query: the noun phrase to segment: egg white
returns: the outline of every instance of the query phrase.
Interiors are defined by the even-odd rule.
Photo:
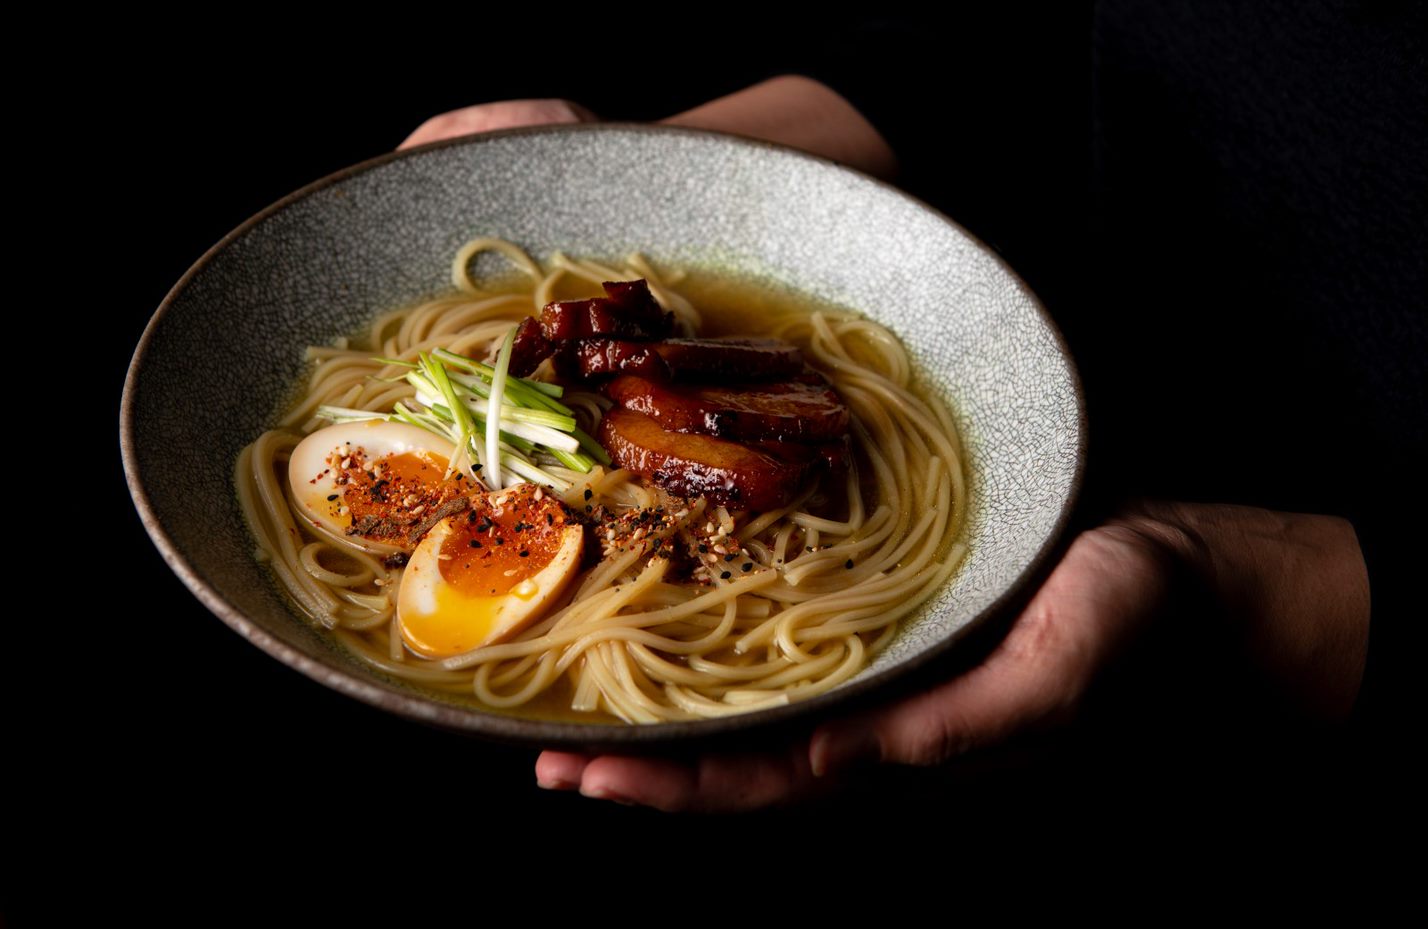
[[[441,572],[440,554],[460,515],[439,522],[424,538],[410,558],[403,576],[397,603],[397,619],[406,646],[417,655],[438,660],[509,639],[543,616],[577,574],[583,545],[583,530],[578,524],[560,527],[560,544],[555,554],[543,568],[528,576],[516,577],[508,593],[488,596],[470,596],[446,581]]]
[[[374,420],[333,425],[312,433],[296,446],[290,458],[288,472],[293,498],[314,528],[377,554],[388,554],[402,550],[397,546],[345,534],[353,519],[343,504],[341,486],[335,483],[340,471],[329,463],[335,456],[344,457],[360,449],[372,463],[392,456],[411,453],[431,461],[437,474],[442,473],[456,450],[453,444],[430,432],[408,424]]]

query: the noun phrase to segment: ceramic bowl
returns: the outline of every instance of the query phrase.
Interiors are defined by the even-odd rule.
[[[289,196],[233,231],[193,266],[156,311],[132,360],[122,408],[121,437],[129,485],[148,531],[174,571],[212,612],[253,644],[306,675],[361,700],[431,724],[532,744],[632,748],[795,720],[878,690],[949,651],[1036,580],[1066,525],[1084,462],[1085,417],[1076,372],[1062,340],[1034,295],[993,252],[947,218],[890,186],[827,161],[769,144],[690,130],[606,125],[520,130],[472,137],[389,155],[335,174]],[[968,556],[954,577],[861,675],[819,698],[774,709],[702,722],[623,727],[545,722],[486,712],[420,692],[370,671],[294,611],[253,556],[254,546],[236,503],[232,474],[237,452],[273,422],[304,370],[303,347],[355,331],[379,311],[448,289],[450,257],[474,235],[499,235],[542,257],[556,250],[598,258],[642,252],[664,267],[708,267],[745,280],[783,284],[818,299],[861,310],[898,333],[931,386],[949,399],[969,458]]]

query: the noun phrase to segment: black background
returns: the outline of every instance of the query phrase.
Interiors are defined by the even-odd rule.
[[[263,903],[278,884],[314,903],[331,895],[453,902],[495,889],[539,907],[586,905],[652,919],[701,914],[740,920],[755,888],[773,891],[782,903],[831,892],[816,907],[877,907],[905,892],[945,902],[948,913],[1151,915],[1217,911],[1233,899],[1258,912],[1362,906],[1394,888],[1395,874],[1372,850],[1397,805],[1373,793],[1384,771],[1377,751],[1341,734],[1272,736],[1220,718],[1199,718],[1188,704],[1118,707],[1114,688],[1066,735],[942,771],[879,771],[835,798],[796,809],[736,817],[674,817],[537,790],[530,752],[429,730],[337,695],[273,661],[208,614],[166,568],[137,522],[111,445],[108,494],[126,552],[124,580],[145,604],[114,653],[63,686],[67,710],[36,736],[54,762],[35,766],[34,800],[54,825],[35,834],[48,861],[76,841],[117,867],[126,893],[161,893],[174,882],[203,889],[211,900]],[[1091,14],[1086,7],[962,14],[954,25],[874,20],[814,27],[804,22],[707,24],[674,37],[656,25],[577,29],[538,21],[433,23],[428,32],[234,27],[216,45],[192,39],[104,50],[88,93],[61,104],[92,146],[81,186],[90,192],[102,245],[90,254],[104,286],[103,388],[92,403],[115,405],[124,370],[150,313],[191,263],[233,227],[286,193],[342,167],[389,150],[429,115],[471,103],[515,97],[567,96],[612,119],[655,119],[780,72],[811,73],[868,100],[908,167],[906,185],[998,249],[1040,294],[1077,349],[1091,339],[1114,340],[1089,311],[1086,244],[1092,221]],[[670,882],[704,874],[697,890]],[[677,909],[639,910],[646,899]],[[592,892],[589,874],[612,876]]]

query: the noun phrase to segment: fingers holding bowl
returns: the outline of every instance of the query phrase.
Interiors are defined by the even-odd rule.
[[[576,102],[562,99],[525,99],[492,102],[474,105],[442,113],[425,121],[398,146],[399,150],[446,139],[496,130],[531,126],[597,122],[600,118],[588,109]]]

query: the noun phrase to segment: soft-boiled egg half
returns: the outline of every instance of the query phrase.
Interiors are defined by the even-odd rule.
[[[457,498],[481,489],[467,474],[444,477],[455,446],[435,434],[408,424],[374,421],[333,425],[317,431],[302,440],[291,454],[287,473],[295,499],[314,526],[379,554],[413,550],[433,514]]]
[[[532,483],[472,498],[469,511],[444,519],[429,531],[409,560],[398,592],[397,617],[403,639],[409,650],[428,658],[445,658],[509,639],[545,614],[579,572],[584,531],[562,504]]]

